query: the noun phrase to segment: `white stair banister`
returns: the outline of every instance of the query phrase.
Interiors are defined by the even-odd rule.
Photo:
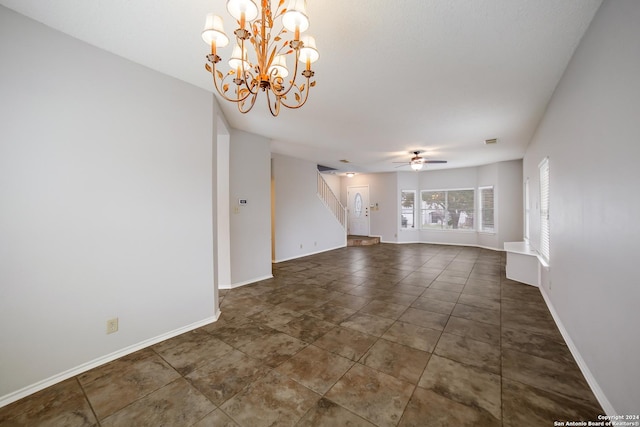
[[[338,198],[333,192],[320,173],[321,172],[317,172],[317,194],[345,230],[346,232],[346,223],[347,219],[346,208],[341,203]]]

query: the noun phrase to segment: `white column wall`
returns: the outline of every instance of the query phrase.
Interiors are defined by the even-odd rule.
[[[232,129],[230,151],[230,197],[231,275],[231,288],[272,277],[271,248],[271,239],[270,154],[270,141],[265,137],[250,133]],[[242,198],[248,202],[242,205],[238,202]]]

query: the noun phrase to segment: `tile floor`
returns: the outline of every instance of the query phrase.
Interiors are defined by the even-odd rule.
[[[552,426],[555,420],[594,420],[602,411],[562,339],[537,289],[504,278],[504,254],[488,250],[434,245],[384,245],[351,247],[274,265],[274,278],[230,291],[221,291],[222,317],[215,323],[179,336],[87,372],[0,409],[0,425],[5,426],[332,426]]]

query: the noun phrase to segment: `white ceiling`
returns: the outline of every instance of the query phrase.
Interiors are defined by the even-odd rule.
[[[428,169],[474,166],[521,157],[569,60],[602,0],[307,0],[311,25],[307,33],[316,37],[320,58],[313,66],[317,86],[312,89],[307,104],[299,110],[284,110],[276,119],[269,114],[263,93],[250,113],[241,115],[232,103],[218,100],[232,127],[272,138],[272,151],[309,160],[345,171],[367,172],[396,171],[394,161],[408,161],[412,150],[424,150],[428,158],[449,160],[446,165],[427,165]],[[200,35],[207,11],[223,15],[229,36],[235,28],[222,0],[0,0],[1,4],[81,40],[212,92],[210,77],[203,68],[208,50]],[[497,137],[498,145],[483,145],[483,140]],[[228,46],[220,54],[227,59],[231,51]],[[340,164],[339,159],[349,159],[351,165]]]

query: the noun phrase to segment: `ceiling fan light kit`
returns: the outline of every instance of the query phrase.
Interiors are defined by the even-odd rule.
[[[417,156],[413,158],[412,157],[410,164],[411,168],[415,171],[418,171],[422,169],[423,168],[423,164],[421,160],[422,159]]]
[[[202,37],[205,43],[210,45],[211,53],[207,55],[206,70],[211,74],[214,86],[221,97],[226,100],[235,103],[241,113],[247,113],[252,109],[260,91],[265,92],[270,113],[275,117],[279,114],[281,106],[292,109],[300,108],[307,102],[310,88],[315,86],[315,81],[309,81],[315,75],[310,65],[319,58],[314,37],[308,36],[301,37],[301,33],[308,29],[309,21],[306,11],[306,0],[290,0],[286,8],[282,8],[286,0],[277,0],[277,6],[272,10],[271,0],[261,0],[260,8],[253,0],[228,0],[226,5],[228,13],[236,20],[238,27],[234,32],[236,42],[231,56],[228,61],[229,69],[226,73],[220,70],[218,66],[222,59],[218,54],[217,49],[228,45],[229,39],[224,31],[222,18],[211,13],[207,15]],[[289,75],[286,58],[292,58],[294,62],[292,76],[289,81],[284,81]],[[298,62],[305,64],[304,70],[298,74]],[[296,82],[299,74],[307,80],[300,84]],[[276,26],[276,21],[280,21],[280,25]]]
[[[445,160],[434,160],[426,159],[420,156],[423,151],[413,151],[409,153],[413,155],[409,162],[393,162],[396,163],[403,163],[403,165],[396,167],[400,167],[404,165],[410,165],[411,169],[417,172],[418,171],[422,170],[423,166],[428,163],[434,164],[437,163],[442,164],[448,162]]]

